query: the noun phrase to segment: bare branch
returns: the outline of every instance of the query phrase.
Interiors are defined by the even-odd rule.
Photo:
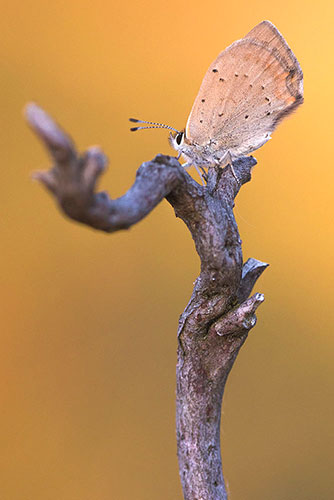
[[[186,184],[196,184],[180,165],[176,158],[159,155],[153,160],[142,165],[137,172],[135,183],[124,196],[114,200],[110,199],[106,192],[95,193],[97,181],[106,168],[107,160],[103,152],[97,147],[92,147],[82,155],[78,155],[73,142],[69,137],[53,120],[49,115],[35,104],[29,104],[26,109],[26,118],[36,135],[41,139],[55,163],[50,170],[43,172],[36,172],[33,177],[42,183],[56,199],[60,207],[68,217],[97,229],[110,232],[128,228],[142,219],[167,195],[182,181]]]
[[[251,157],[245,157],[233,162],[234,173],[229,165],[224,168],[217,166],[209,168],[207,186],[201,186],[191,178],[173,157],[158,155],[154,160],[145,163],[138,169],[135,183],[124,196],[112,201],[105,192],[95,193],[97,181],[106,168],[106,158],[97,146],[80,155],[76,152],[74,144],[67,134],[38,106],[32,104],[27,107],[26,114],[28,122],[45,145],[55,163],[49,171],[36,173],[35,177],[45,186],[56,199],[64,213],[71,218],[100,230],[111,232],[129,227],[142,219],[165,197],[190,230],[201,264],[201,271],[188,304],[180,318],[178,333],[177,389],[176,414],[179,467],[185,500],[227,500],[227,495],[222,473],[220,449],[220,423],[222,399],[226,380],[241,347],[245,341],[249,331],[256,323],[255,311],[264,299],[264,295],[257,293],[248,298],[256,281],[268,265],[255,259],[248,259],[243,266],[241,241],[233,212],[234,200],[242,185],[251,180],[251,171],[257,160]]]

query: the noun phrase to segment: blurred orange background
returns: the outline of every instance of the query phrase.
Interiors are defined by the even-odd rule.
[[[189,233],[165,200],[146,219],[127,232],[106,235],[63,219],[46,192],[29,178],[33,170],[48,167],[49,159],[22,119],[22,108],[27,101],[36,100],[70,132],[80,149],[99,143],[110,158],[110,167],[100,185],[116,198],[132,184],[138,165],[160,153],[172,154],[165,130],[129,134],[129,115],[183,127],[207,67],[223,48],[244,35],[261,20],[270,19],[284,35],[301,63],[305,79],[305,104],[274,133],[273,140],[254,154],[258,161],[252,180],[237,197],[236,212],[246,260],[250,256],[271,263],[254,290],[265,293],[266,301],[258,312],[258,323],[241,352],[229,378],[224,398],[222,443],[224,471],[232,500],[333,500],[333,340],[332,331],[333,249],[332,86],[333,14],[333,2],[322,0],[268,2],[263,0],[170,2],[138,1],[117,2],[95,1],[21,2],[14,0],[1,5],[1,197],[2,203],[1,230],[0,483],[0,500],[152,500],[182,499],[177,466],[174,421],[176,334],[178,317],[189,298],[200,265]]]

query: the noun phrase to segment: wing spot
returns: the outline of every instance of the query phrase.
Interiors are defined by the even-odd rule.
[[[219,71],[217,69],[213,69],[212,72],[217,73]]]

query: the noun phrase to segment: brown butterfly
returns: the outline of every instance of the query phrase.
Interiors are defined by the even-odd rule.
[[[244,38],[235,42],[223,51],[211,65],[205,75],[189,116],[185,130],[180,132],[173,128],[162,124],[131,119],[136,122],[147,123],[159,128],[168,128],[174,131],[170,135],[171,145],[186,158],[186,166],[192,165],[201,169],[215,165],[223,165],[237,158],[248,154],[265,144],[280,121],[303,103],[303,73],[296,58],[283,37],[270,21],[263,21],[252,29]],[[133,130],[152,127],[135,127]]]

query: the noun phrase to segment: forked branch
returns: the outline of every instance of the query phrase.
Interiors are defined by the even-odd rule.
[[[41,108],[32,103],[26,107],[26,117],[30,126],[45,145],[54,163],[51,169],[34,175],[52,194],[65,214],[71,218],[99,230],[110,232],[128,228],[149,214],[162,199],[166,198],[191,232],[201,263],[201,272],[196,281],[192,296],[179,321],[177,375],[177,412],[176,417],[179,466],[185,500],[226,500],[227,496],[222,472],[220,446],[220,423],[222,398],[227,377],[239,351],[246,339],[249,331],[256,323],[255,311],[265,298],[259,292],[248,298],[256,281],[268,265],[255,259],[249,259],[243,264],[241,242],[233,212],[234,200],[241,186],[251,179],[251,169],[257,163],[253,157],[246,157],[233,162],[233,172],[229,165],[224,168],[216,166],[209,169],[207,186],[203,186],[194,181],[173,157],[158,155],[154,160],[145,163],[138,169],[134,185],[121,197],[112,201],[106,192],[95,192],[98,179],[106,167],[106,157],[99,148],[93,147],[83,154],[78,154],[72,140]]]

